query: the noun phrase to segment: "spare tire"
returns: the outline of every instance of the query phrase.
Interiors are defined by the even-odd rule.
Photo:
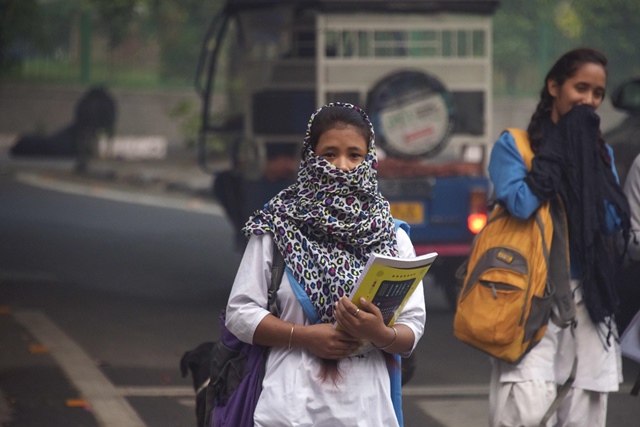
[[[454,125],[455,113],[451,94],[437,78],[420,71],[400,71],[385,77],[373,86],[367,97],[367,110],[376,132],[376,142],[388,155],[400,157],[433,157],[446,146]]]

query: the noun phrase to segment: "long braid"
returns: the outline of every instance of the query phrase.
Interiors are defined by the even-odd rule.
[[[529,137],[531,149],[535,153],[537,153],[541,147],[543,143],[544,132],[543,131],[543,119],[550,114],[553,99],[549,93],[545,85],[541,92],[541,98],[532,116],[527,130]]]

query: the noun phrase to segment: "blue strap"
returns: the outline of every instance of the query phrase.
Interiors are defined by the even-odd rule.
[[[388,366],[388,370],[390,379],[390,389],[391,399],[399,426],[403,427],[402,396],[401,356],[395,353],[394,357],[398,366]],[[285,271],[290,282],[292,290],[302,307],[305,314],[312,324],[316,324],[321,321],[311,301],[295,278],[290,268],[286,265]],[[404,221],[394,219],[395,229],[402,228],[409,236],[410,230],[410,225]]]
[[[403,427],[402,396],[402,382],[401,367],[402,359],[399,354],[393,354],[394,357],[397,363],[397,366],[388,366],[390,381],[390,388],[391,398],[395,413],[400,427]],[[394,219],[395,225],[395,229],[402,228],[410,236],[410,228],[409,224],[402,220]]]
[[[396,416],[400,427],[403,427],[402,397],[401,355],[397,354],[394,354],[393,356],[397,363],[397,366],[388,366],[388,370],[389,372],[391,389],[390,390],[391,398]]]
[[[309,297],[295,278],[292,272],[288,266],[286,266],[285,271],[289,280],[292,289],[295,295],[302,307],[305,314],[312,324],[316,324],[320,322],[320,319]]]
[[[396,232],[398,228],[402,228],[410,237],[410,225],[406,222],[401,220],[395,219],[394,218],[395,228]]]

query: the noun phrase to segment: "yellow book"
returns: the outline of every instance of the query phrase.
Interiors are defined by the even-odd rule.
[[[437,257],[437,253],[433,252],[412,258],[397,258],[375,254],[371,255],[356,285],[350,298],[353,303],[360,308],[360,298],[364,298],[378,307],[382,313],[385,324],[392,326],[408,300],[426,274]]]

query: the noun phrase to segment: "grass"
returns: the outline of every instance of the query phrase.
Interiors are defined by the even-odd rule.
[[[143,89],[161,89],[174,88],[178,89],[193,88],[193,76],[178,78],[163,78],[158,71],[131,66],[125,67],[116,67],[93,63],[90,68],[88,78],[83,78],[80,65],[67,60],[43,59],[25,59],[21,65],[8,72],[3,76],[3,80],[7,81],[27,83],[72,84],[76,83],[87,84],[99,83],[107,84],[111,87],[138,88]]]

